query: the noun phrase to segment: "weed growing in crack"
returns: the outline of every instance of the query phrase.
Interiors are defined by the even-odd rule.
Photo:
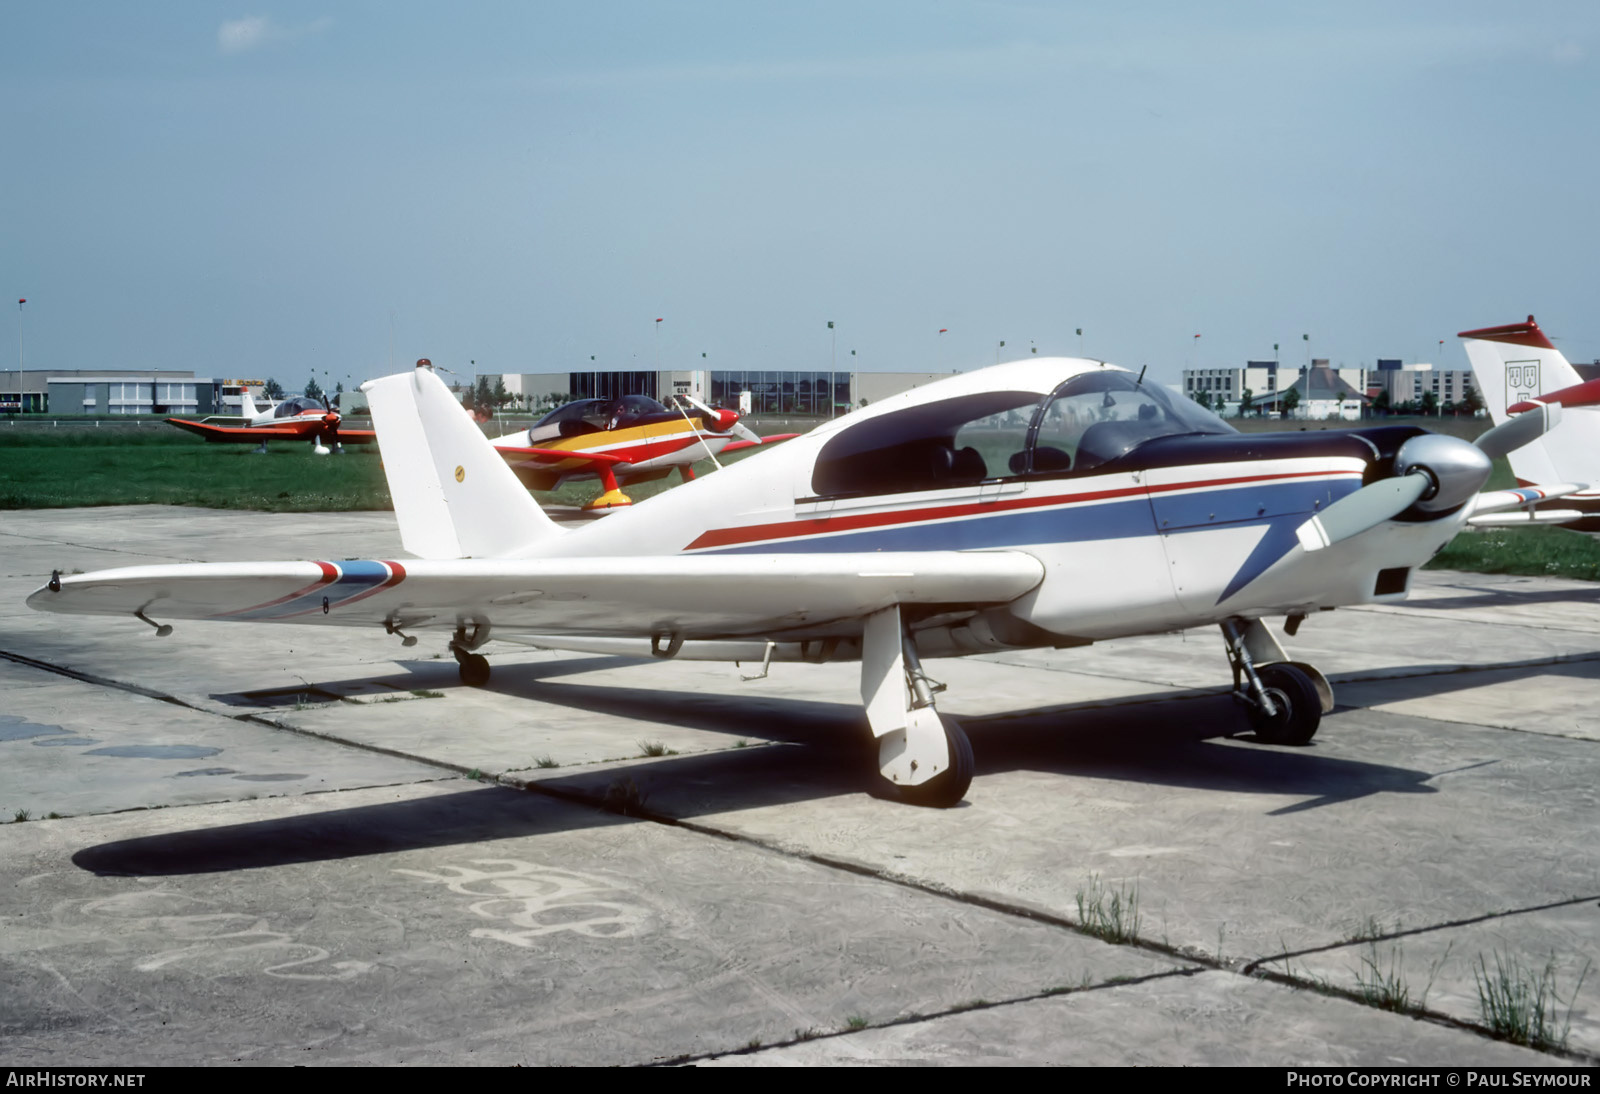
[[[1139,936],[1140,920],[1137,884],[1122,883],[1114,890],[1104,884],[1099,874],[1091,874],[1087,888],[1077,890],[1076,901],[1080,927],[1088,933],[1108,941],[1119,943],[1136,941]]]
[[[1493,1032],[1512,1042],[1540,1049],[1565,1049],[1570,1031],[1572,1008],[1590,969],[1590,964],[1586,962],[1568,998],[1564,1000],[1559,996],[1557,986],[1557,963],[1553,953],[1540,969],[1527,968],[1513,955],[1502,955],[1498,950],[1494,953],[1495,968],[1491,974],[1484,957],[1480,953],[1474,973],[1482,1018]],[[1564,1005],[1566,1009],[1558,1029],[1557,1005]]]
[[[1386,967],[1380,956],[1377,943],[1369,944],[1369,952],[1362,957],[1362,967],[1355,972],[1358,996],[1365,1004],[1386,1010],[1405,1013],[1421,1007],[1413,1007],[1402,969],[1401,951],[1398,945],[1391,947]]]

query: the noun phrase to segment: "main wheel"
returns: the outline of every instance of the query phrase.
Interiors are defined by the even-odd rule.
[[[899,788],[900,799],[909,804],[935,808],[952,808],[961,802],[970,786],[974,774],[975,766],[971,743],[958,721],[942,713],[937,716],[945,733],[951,764],[944,772],[923,783]]]
[[[1311,678],[1300,669],[1288,664],[1274,664],[1259,670],[1259,676],[1264,688],[1277,709],[1270,717],[1254,706],[1250,709],[1249,719],[1258,739],[1267,743],[1298,745],[1309,743],[1319,727],[1321,715],[1321,699]]]
[[[486,684],[490,677],[490,665],[485,656],[469,653],[459,656],[459,675],[463,684],[474,687],[480,687]]]

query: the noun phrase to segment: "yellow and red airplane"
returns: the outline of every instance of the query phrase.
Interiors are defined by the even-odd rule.
[[[258,410],[247,390],[242,395],[242,414],[235,416],[212,416],[198,420],[167,418],[170,424],[201,436],[210,443],[255,443],[263,453],[268,441],[276,439],[310,439],[316,454],[325,455],[346,443],[371,443],[376,438],[373,431],[341,428],[341,415],[326,402],[306,396],[295,396]]]
[[[785,434],[762,438],[740,422],[736,411],[712,408],[685,396],[689,409],[671,409],[646,396],[630,395],[615,399],[587,399],[570,402],[549,413],[530,428],[491,440],[521,481],[533,490],[548,491],[571,479],[598,476],[604,492],[584,508],[598,510],[631,505],[623,486],[663,478],[677,467],[686,482],[694,477],[692,462],[749,447],[789,439],[799,434]]]

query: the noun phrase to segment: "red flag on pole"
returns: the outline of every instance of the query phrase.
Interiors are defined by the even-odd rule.
[[[18,302],[19,306],[26,303],[26,299],[24,298],[20,298]]]
[[[941,328],[939,331],[940,334],[946,333],[948,330],[948,328]]]
[[[663,318],[658,318],[654,319],[656,323],[659,323],[663,321]]]
[[[1197,339],[1201,337],[1201,336],[1202,335],[1197,333],[1193,335],[1193,338]]]

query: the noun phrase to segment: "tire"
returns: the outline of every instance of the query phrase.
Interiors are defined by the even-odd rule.
[[[900,800],[908,804],[931,808],[952,808],[962,802],[970,786],[975,770],[974,757],[970,741],[957,720],[941,713],[939,718],[946,737],[951,763],[947,770],[927,782],[898,788]]]
[[[1321,699],[1313,682],[1307,674],[1290,664],[1274,664],[1259,670],[1259,676],[1263,686],[1277,708],[1275,715],[1269,716],[1252,707],[1248,716],[1258,740],[1271,744],[1304,745],[1313,738],[1320,724],[1321,714]]]
[[[463,684],[473,687],[483,687],[488,681],[491,674],[490,664],[484,656],[470,653],[459,657],[459,675]]]

